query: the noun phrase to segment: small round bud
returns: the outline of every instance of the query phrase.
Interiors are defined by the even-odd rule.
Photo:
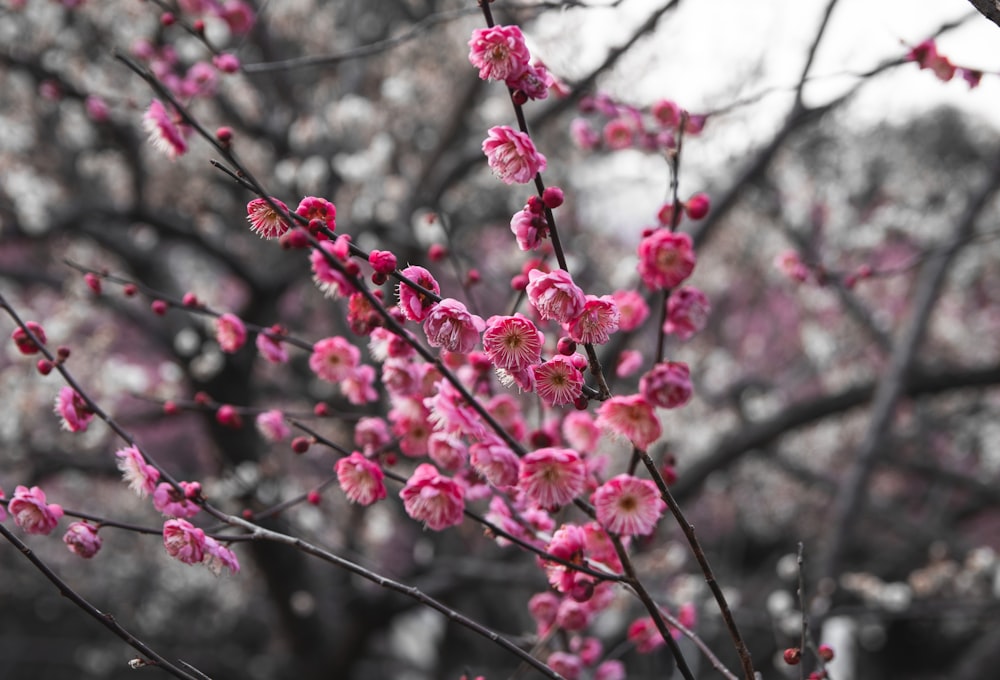
[[[306,500],[310,504],[316,506],[320,504],[321,500],[321,496],[319,492],[315,490],[310,490],[307,494]]]
[[[203,19],[198,19],[193,22],[193,27],[194,31],[200,35],[203,35],[205,30],[205,24]]]
[[[126,297],[132,297],[136,295],[138,291],[137,286],[130,283],[123,286],[123,292]]]
[[[71,349],[67,346],[60,345],[57,349],[56,355],[60,361],[65,361],[70,357],[71,353]]]
[[[242,427],[242,419],[236,409],[231,405],[226,404],[219,407],[216,413],[216,420],[220,425],[234,429],[238,429]]]
[[[199,300],[193,292],[188,292],[183,295],[182,301],[183,305],[190,308],[199,306]]]
[[[360,272],[360,268],[358,264],[354,261],[350,261],[344,264],[344,270],[347,275],[352,277],[356,277]]]
[[[792,648],[787,648],[783,653],[783,658],[786,664],[791,665],[796,665],[800,663],[801,659],[801,653],[800,648],[794,647]]]
[[[162,26],[168,27],[172,25],[176,22],[176,18],[173,13],[169,12],[163,12],[160,17],[160,22]]]
[[[551,436],[543,430],[537,429],[530,434],[529,440],[532,446],[539,448],[549,447],[553,445],[553,441]]]
[[[201,494],[202,489],[199,482],[192,482],[184,486],[184,494],[187,499],[192,500],[198,498]]]
[[[167,415],[176,415],[180,410],[176,403],[172,401],[166,401],[163,405],[163,412]]]
[[[243,518],[248,521],[253,519],[254,515],[253,511],[248,508],[243,510],[241,514]]]
[[[320,402],[315,405],[313,410],[314,414],[318,417],[325,417],[329,415],[329,408],[327,404],[323,402]]]
[[[583,411],[587,409],[589,405],[589,400],[585,395],[580,395],[574,399],[574,407],[578,410]]]
[[[528,277],[523,274],[519,274],[512,277],[511,282],[511,288],[517,291],[521,291],[525,290],[529,282]]]
[[[228,144],[231,142],[233,135],[233,131],[231,127],[226,126],[222,126],[216,129],[215,134],[216,138],[220,143],[224,144]]]
[[[664,226],[669,226],[673,224],[674,216],[674,204],[672,203],[666,203],[662,205],[657,214],[657,218],[659,223]]]
[[[649,227],[642,229],[641,236],[643,238],[645,238],[651,235],[656,231],[655,228]]]
[[[594,586],[593,581],[581,579],[574,582],[569,593],[570,597],[575,601],[580,603],[588,601],[592,598],[594,591]]]
[[[527,200],[526,207],[529,212],[535,215],[541,215],[545,205],[543,201],[537,195],[533,195]]]
[[[207,393],[203,391],[198,391],[194,396],[194,400],[197,404],[202,405],[207,405],[211,403],[212,399]]]
[[[512,99],[513,103],[519,106],[522,106],[527,103],[528,99],[527,94],[521,90],[517,90],[512,93]]]
[[[279,239],[279,246],[286,250],[293,249],[302,249],[309,246],[309,241],[307,233],[302,228],[296,228],[286,231]]]
[[[546,207],[553,209],[557,208],[563,204],[565,200],[564,193],[561,188],[554,186],[545,189],[542,195],[542,200]]]
[[[371,276],[371,280],[373,285],[380,286],[386,283],[388,279],[387,275],[381,272],[375,271]]]
[[[828,662],[832,661],[835,655],[833,648],[825,644],[823,644],[818,647],[818,655],[824,662]]]
[[[559,339],[557,343],[557,352],[562,355],[567,356],[573,355],[576,351],[576,343],[571,338],[564,336]]]
[[[383,464],[387,467],[391,467],[397,464],[398,460],[396,454],[392,453],[388,453],[383,456]]]
[[[37,370],[41,375],[46,376],[50,374],[53,369],[53,364],[49,360],[45,359],[39,359],[36,365]]]
[[[703,218],[708,214],[710,207],[710,201],[708,195],[703,193],[699,193],[692,196],[687,202],[684,207],[686,213],[691,220],[699,220]]]
[[[466,279],[466,283],[471,286],[480,282],[482,277],[478,269],[472,268],[467,272]]]
[[[428,258],[433,262],[440,262],[448,255],[448,251],[443,245],[435,243],[430,246],[428,250]]]
[[[663,479],[667,486],[670,486],[677,482],[678,476],[674,465],[664,465],[660,471]]]
[[[84,277],[85,282],[88,287],[95,295],[100,295],[102,288],[102,283],[100,278],[95,273],[86,273]]]
[[[20,352],[25,355],[35,354],[39,352],[40,348],[23,328],[19,327],[12,332],[11,337]],[[47,341],[44,330],[41,325],[33,321],[28,321],[25,325],[32,334],[44,345]]]
[[[168,306],[166,302],[162,300],[154,300],[151,304],[151,309],[154,314],[161,316],[165,315],[168,309]]]
[[[308,437],[300,436],[301,437],[296,437],[292,440],[291,445],[293,452],[300,455],[306,453],[309,449],[311,445],[311,441]]]

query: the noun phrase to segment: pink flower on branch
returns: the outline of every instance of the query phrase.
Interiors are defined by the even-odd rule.
[[[529,136],[508,126],[494,126],[488,132],[488,137],[482,144],[482,149],[494,174],[506,184],[518,183],[522,184],[530,182],[538,173],[546,170],[547,162],[545,156],[538,152]]]
[[[681,340],[687,340],[700,331],[705,327],[710,311],[710,305],[708,299],[702,291],[692,286],[683,286],[672,293],[668,299],[667,308],[667,318],[663,326],[664,333],[677,335]]]
[[[74,522],[68,528],[62,539],[69,550],[80,557],[86,559],[92,558],[101,548],[102,540],[98,534],[98,528],[84,522]]]
[[[278,442],[290,436],[291,430],[285,421],[283,414],[280,410],[270,410],[258,414],[255,420],[256,428],[263,438],[271,442]]]
[[[160,512],[168,517],[183,518],[193,517],[200,511],[200,507],[191,499],[200,494],[200,483],[181,481],[179,491],[172,484],[165,482],[158,484],[153,493],[153,505]]]
[[[418,466],[400,493],[407,514],[413,519],[424,522],[425,526],[436,531],[462,523],[464,507],[464,499],[461,487],[457,482],[440,474],[435,466],[425,463]]]
[[[163,528],[163,537],[164,547],[170,556],[186,564],[193,564],[200,563],[204,559],[206,538],[204,530],[195,527],[189,522],[183,519],[170,519],[165,522]]]
[[[233,551],[220,543],[210,536],[205,536],[204,553],[203,561],[212,573],[217,576],[221,573],[222,569],[225,568],[229,570],[231,574],[239,573],[240,567],[237,557]]]
[[[534,367],[535,390],[539,397],[549,406],[558,406],[573,403],[575,399],[581,396],[584,380],[581,371],[575,366],[570,358],[562,355],[556,355],[546,362]]]
[[[155,491],[160,475],[159,471],[147,463],[138,448],[133,446],[118,450],[115,455],[118,459],[117,466],[122,473],[124,482],[128,483],[130,489],[140,497],[145,497]]]
[[[440,347],[448,351],[466,354],[473,350],[486,326],[485,321],[477,315],[470,313],[463,303],[448,297],[435,306],[426,316],[423,327],[429,343],[432,347]]]
[[[86,402],[73,388],[65,386],[60,389],[55,402],[54,412],[61,417],[61,427],[70,432],[79,432],[86,431],[94,416]]]
[[[652,290],[673,288],[690,276],[694,269],[696,260],[690,236],[684,233],[672,232],[666,229],[657,229],[640,242],[638,249],[639,260],[638,271],[644,283]]]
[[[645,450],[661,436],[662,429],[652,404],[640,394],[625,396],[616,396],[606,401],[598,408],[596,424],[600,427],[622,437],[629,439],[637,448]]]
[[[519,371],[539,362],[544,338],[533,322],[519,314],[515,316],[494,316],[487,320],[483,340],[484,351],[494,365],[498,368],[510,371]]]
[[[336,229],[336,208],[333,203],[323,198],[310,196],[306,196],[301,200],[295,211],[296,214],[310,221],[318,220],[321,225],[331,230]]]
[[[407,319],[419,322],[425,319],[433,306],[437,304],[435,299],[405,283],[400,283],[398,288],[399,308]],[[411,266],[402,270],[400,274],[421,288],[432,293],[436,296],[440,293],[440,286],[431,273],[425,268],[418,266]]]
[[[309,361],[310,368],[316,376],[323,380],[336,384],[346,379],[352,375],[358,365],[360,358],[360,350],[342,337],[336,336],[323,339],[315,343]]]
[[[332,241],[328,240],[321,241],[318,248],[313,250],[310,255],[310,261],[315,283],[329,297],[348,297],[356,291],[356,287],[352,277],[347,274],[357,266],[350,259],[350,237],[345,234]],[[332,258],[340,267],[336,266],[330,262]]]
[[[255,345],[258,351],[267,361],[278,364],[287,362],[289,357],[287,351],[282,344],[280,340],[275,338],[268,334],[262,332],[257,335]]]
[[[658,364],[641,378],[639,385],[641,394],[654,406],[670,409],[685,405],[691,398],[693,390],[690,378],[690,371],[687,363],[666,361]]]
[[[603,344],[608,342],[611,334],[619,330],[621,315],[617,305],[611,296],[603,296],[599,297],[588,295],[584,305],[579,314],[570,320],[567,325],[567,330],[570,338],[576,342],[587,344]]]
[[[60,504],[47,504],[45,492],[38,486],[28,488],[19,484],[15,490],[13,498],[9,501],[7,508],[16,524],[27,533],[47,535],[55,528],[64,512]]]
[[[569,273],[559,268],[546,273],[534,268],[527,272],[529,281],[526,290],[529,300],[538,312],[542,319],[553,320],[559,323],[566,323],[579,314],[582,310],[586,301],[585,294],[573,281]]]
[[[339,484],[347,497],[351,502],[366,506],[386,497],[386,491],[383,480],[384,474],[380,467],[359,452],[355,451],[350,456],[340,459],[335,466]]]
[[[535,503],[540,507],[548,509],[564,505],[570,502],[584,490],[587,474],[586,464],[579,454],[572,449],[549,447],[538,449],[524,456],[521,460],[518,482],[520,489]]]
[[[498,437],[491,434],[472,444],[469,450],[471,463],[474,468],[493,485],[499,488],[511,486],[517,483],[519,468],[519,462],[515,453]]]
[[[610,532],[627,536],[646,535],[651,533],[666,507],[655,484],[651,480],[640,479],[631,475],[621,474],[602,484],[591,497],[599,522]]]
[[[288,213],[287,205],[279,199],[271,197],[269,202],[262,198],[256,198],[247,203],[247,218],[252,230],[264,239],[275,239],[283,235],[291,227],[283,215]],[[278,208],[277,211],[272,204]]]
[[[470,63],[479,69],[479,77],[484,80],[505,81],[516,81],[527,70],[530,60],[530,54],[524,40],[524,36],[518,26],[512,25],[475,29],[468,43],[470,48],[469,57]]]
[[[159,151],[165,154],[172,160],[184,154],[187,150],[186,138],[190,133],[190,128],[177,120],[168,112],[163,103],[154,98],[143,117],[143,127],[149,136],[150,143]]]
[[[237,351],[245,344],[247,333],[245,326],[240,318],[230,313],[225,313],[216,319],[216,339],[223,352],[229,353],[233,353]]]

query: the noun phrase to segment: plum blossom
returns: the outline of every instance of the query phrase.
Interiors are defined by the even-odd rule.
[[[462,438],[458,435],[441,431],[435,431],[428,439],[428,455],[433,462],[443,469],[454,472],[465,466],[468,455],[468,448]]]
[[[610,532],[626,536],[647,535],[652,532],[666,507],[655,484],[651,480],[640,479],[628,474],[620,474],[601,485],[591,497],[599,522]]]
[[[523,209],[514,214],[510,223],[510,228],[516,239],[519,249],[523,251],[535,250],[549,233],[548,224],[545,214],[540,210],[533,210],[530,204]]]
[[[363,364],[356,367],[339,385],[341,391],[351,404],[362,405],[374,402],[378,399],[378,393],[374,386],[375,376],[375,368],[369,365]]]
[[[92,558],[101,548],[102,540],[98,534],[98,528],[84,522],[73,522],[68,528],[62,539],[69,550],[80,557],[86,559]]]
[[[172,484],[165,482],[159,483],[153,493],[153,505],[158,511],[167,516],[178,518],[188,518],[194,516],[200,511],[200,507],[190,499],[200,494],[200,483],[181,481],[179,485],[181,489],[176,489]]]
[[[323,198],[311,196],[306,196],[300,202],[295,211],[296,214],[310,221],[315,220],[319,220],[327,229],[334,230],[336,226],[336,208],[333,203]]]
[[[309,359],[309,367],[317,377],[327,382],[338,383],[349,377],[357,367],[360,359],[360,350],[341,336],[335,336],[317,341],[313,347],[313,351]]]
[[[11,337],[21,354],[28,355],[32,355],[39,352],[40,348],[22,327],[18,326],[12,333]],[[43,344],[47,343],[46,335],[42,326],[36,322],[32,321],[28,321],[25,325],[38,340]]]
[[[271,442],[278,442],[288,437],[291,433],[291,429],[285,421],[283,413],[279,410],[268,410],[257,415],[255,422],[256,427],[261,436],[265,439]]]
[[[627,396],[615,396],[602,403],[598,409],[596,424],[602,428],[630,440],[637,448],[645,450],[651,444],[657,440],[663,432],[652,405],[641,393]]]
[[[644,283],[652,290],[673,288],[691,275],[695,267],[696,259],[689,234],[673,232],[663,228],[655,230],[641,241],[638,248],[639,261],[638,271]]]
[[[539,397],[549,406],[557,406],[573,403],[575,399],[581,396],[584,381],[582,373],[574,364],[570,358],[562,355],[556,355],[549,360],[534,367],[535,390]]]
[[[218,576],[223,568],[228,569],[232,575],[239,572],[240,566],[237,557],[233,551],[220,543],[210,536],[205,536],[203,561],[205,564],[214,575]]]
[[[256,198],[247,203],[247,219],[251,226],[251,230],[258,234],[263,239],[276,239],[285,233],[290,227],[284,216],[288,211],[287,205],[275,197],[271,197],[269,202],[263,198]],[[277,210],[272,205],[277,206]]]
[[[491,434],[469,446],[470,462],[474,468],[494,486],[501,488],[517,484],[519,469],[519,462],[515,453],[497,436]]]
[[[186,564],[193,564],[200,563],[204,559],[206,538],[204,531],[195,527],[189,522],[184,519],[169,519],[163,524],[163,537],[164,547],[170,556]]]
[[[61,417],[61,428],[73,433],[85,431],[95,416],[86,402],[74,389],[68,386],[64,386],[60,390],[55,401],[54,412]]]
[[[612,297],[618,309],[620,315],[619,322],[619,331],[630,332],[638,328],[648,318],[650,310],[642,295],[637,290],[621,290],[613,293]]]
[[[691,399],[693,389],[690,378],[690,371],[687,363],[666,361],[658,364],[641,378],[639,384],[640,392],[652,405],[668,409],[681,407]]]
[[[585,294],[573,281],[571,275],[563,269],[557,269],[546,273],[532,268],[528,273],[529,282],[526,289],[529,300],[543,319],[553,320],[559,323],[566,323],[580,313],[586,301]]]
[[[510,371],[517,371],[539,362],[544,338],[533,322],[521,315],[513,316],[494,316],[487,320],[483,340],[484,351],[491,361],[496,367]]]
[[[122,473],[124,481],[128,484],[130,489],[140,497],[145,497],[155,491],[160,475],[159,471],[147,463],[138,448],[133,446],[118,450],[115,455],[118,459],[117,466]]]
[[[314,281],[327,297],[348,297],[357,290],[352,277],[346,273],[350,268],[350,237],[345,234],[332,241],[328,240],[321,241],[318,248],[314,249],[310,254],[310,260]],[[332,265],[330,259],[338,263],[339,267]]]
[[[423,327],[429,344],[434,347],[440,347],[450,352],[469,353],[474,349],[486,325],[482,318],[469,312],[463,303],[447,297],[434,307],[426,316]]]
[[[38,485],[30,488],[20,485],[15,488],[14,494],[7,505],[7,509],[17,525],[27,533],[47,535],[55,528],[64,513],[63,508],[57,504],[48,504],[43,490]]]
[[[621,316],[613,297],[609,296],[598,296],[587,295],[582,310],[567,323],[567,330],[570,338],[576,342],[587,344],[603,344],[608,342],[610,335],[619,329]]]
[[[438,303],[425,293],[415,289],[405,283],[401,283],[398,288],[399,307],[405,317],[412,321],[424,321],[432,307]],[[428,270],[419,266],[411,266],[402,270],[400,274],[422,288],[436,295],[440,293],[440,287],[438,283]]]
[[[584,490],[587,472],[585,463],[578,453],[572,449],[548,447],[538,449],[524,456],[521,460],[518,482],[519,487],[534,503],[543,508],[551,508],[560,506],[570,502]]]
[[[703,292],[692,286],[683,286],[674,291],[669,297],[667,305],[667,318],[663,326],[663,331],[668,334],[675,334],[682,340],[687,340],[700,331],[705,327],[710,311],[710,306],[707,298]]]
[[[386,497],[386,490],[384,484],[384,473],[376,463],[368,459],[359,452],[355,451],[350,455],[337,461],[335,468],[339,483],[346,496],[351,502],[366,506]]]
[[[464,500],[462,489],[458,483],[440,474],[435,466],[425,463],[418,466],[399,494],[403,501],[406,512],[413,519],[424,522],[425,526],[433,530],[438,531],[461,523],[463,518]]]
[[[149,137],[150,143],[159,151],[165,154],[172,160],[184,154],[187,150],[186,138],[190,133],[190,128],[181,122],[177,122],[158,99],[153,99],[143,118],[143,127]]]
[[[255,345],[259,353],[268,361],[272,363],[284,363],[288,361],[288,356],[287,351],[282,344],[280,340],[275,338],[268,334],[261,332],[256,336]]]
[[[216,339],[223,352],[229,353],[233,353],[237,351],[245,344],[247,333],[245,326],[240,318],[230,313],[225,313],[216,319]]]
[[[522,184],[530,182],[538,173],[546,170],[547,164],[545,156],[536,150],[534,144],[529,136],[508,126],[493,126],[488,132],[488,138],[482,142],[482,149],[494,174],[506,184],[518,183]]]
[[[479,69],[479,77],[484,80],[504,81],[517,80],[529,66],[530,55],[520,28],[514,25],[502,25],[474,30],[468,44],[470,48],[469,57],[470,63]]]

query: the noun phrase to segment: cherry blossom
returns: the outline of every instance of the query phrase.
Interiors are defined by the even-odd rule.
[[[693,389],[691,384],[689,367],[684,363],[680,362],[666,361],[658,364],[640,379],[640,392],[652,405],[668,409],[677,408],[686,404],[691,398]]]
[[[700,331],[705,327],[710,311],[710,306],[707,298],[703,292],[692,286],[683,286],[672,292],[667,303],[667,318],[663,326],[663,332],[670,334],[675,334],[682,340],[687,340]]]
[[[519,314],[514,316],[494,316],[487,320],[483,340],[483,346],[487,355],[496,367],[509,370],[519,370],[539,362],[544,338],[533,322]]]
[[[399,308],[407,319],[414,321],[424,321],[432,307],[438,303],[424,292],[419,291],[402,282],[398,288]],[[417,266],[411,266],[400,271],[401,275],[424,289],[436,295],[440,293],[440,287],[438,283],[427,269]]]
[[[79,432],[86,431],[94,416],[86,402],[74,389],[68,386],[64,386],[60,390],[55,401],[54,411],[61,419],[61,427],[70,432]]]
[[[599,297],[588,295],[580,312],[567,323],[567,330],[570,338],[577,342],[588,344],[603,344],[608,342],[610,335],[619,329],[621,316],[613,297],[609,296],[603,296]]]
[[[582,373],[574,364],[570,358],[562,355],[556,355],[549,360],[534,367],[535,390],[539,397],[549,406],[557,406],[573,403],[575,399],[581,396],[584,381]]]

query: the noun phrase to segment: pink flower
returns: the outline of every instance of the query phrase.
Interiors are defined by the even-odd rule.
[[[607,531],[617,534],[630,536],[647,535],[652,532],[666,507],[655,484],[651,480],[640,479],[628,474],[621,474],[609,480],[600,486],[591,497],[599,521]]]
[[[40,350],[39,346],[35,343],[24,329],[19,326],[12,333],[11,337],[17,347],[19,352],[24,355],[30,355],[37,354]],[[36,322],[29,321],[25,324],[31,332],[43,345],[47,343],[46,335],[42,326]]]
[[[529,282],[526,289],[529,300],[543,319],[553,320],[559,323],[564,323],[569,321],[581,312],[586,301],[585,294],[573,281],[570,273],[558,268],[547,273],[532,268],[528,273]]]
[[[338,477],[338,481],[346,496],[351,502],[366,506],[386,497],[386,491],[383,480],[384,474],[380,467],[359,452],[355,451],[349,456],[338,460],[334,468]]]
[[[620,314],[619,323],[619,331],[630,332],[638,328],[649,317],[649,307],[640,293],[634,290],[621,290],[611,294]]]
[[[214,68],[206,62],[199,61],[191,66],[185,76],[182,86],[184,93],[188,96],[211,96],[215,91],[217,84],[217,74]]]
[[[54,412],[61,417],[61,428],[73,433],[85,431],[95,416],[85,401],[73,388],[65,386],[60,389],[55,402]]]
[[[496,367],[512,371],[520,370],[539,362],[544,336],[530,320],[520,315],[515,316],[494,316],[487,320],[486,327],[483,337],[483,345],[485,353]]]
[[[203,561],[209,569],[214,575],[218,576],[223,568],[228,569],[232,575],[239,572],[240,566],[237,557],[233,551],[220,543],[210,536],[205,536]]]
[[[269,202],[262,198],[256,198],[247,203],[247,218],[252,230],[264,239],[275,239],[283,235],[290,227],[284,216],[288,213],[287,204],[272,196]],[[272,204],[278,208],[276,211]]]
[[[233,353],[239,350],[245,343],[247,335],[246,329],[241,319],[233,314],[226,313],[216,319],[216,338],[219,345],[223,352],[229,353]]]
[[[619,150],[627,148],[632,145],[634,132],[632,123],[628,120],[623,118],[615,118],[606,123],[602,133],[605,145],[610,149],[615,150]]]
[[[231,32],[236,35],[243,35],[249,32],[255,23],[255,13],[253,8],[245,2],[241,0],[228,0],[217,12],[222,19],[227,23]]]
[[[616,396],[606,401],[598,408],[596,424],[601,428],[628,439],[638,448],[644,450],[661,436],[662,430],[652,405],[640,394],[625,396]]]
[[[515,235],[520,250],[527,251],[536,249],[549,232],[547,220],[543,212],[536,212],[526,205],[524,209],[514,214],[510,223],[511,232]]]
[[[336,208],[333,203],[323,198],[310,196],[306,196],[301,200],[295,211],[296,214],[309,220],[318,220],[330,230],[336,229]]]
[[[488,137],[482,144],[482,149],[494,174],[506,184],[521,183],[529,183],[539,172],[546,170],[547,162],[545,156],[538,152],[529,136],[508,126],[494,126],[488,132]]]
[[[72,522],[63,537],[63,541],[69,550],[81,558],[90,559],[98,552],[102,544],[102,540],[98,534],[98,528],[84,522]]]
[[[807,266],[803,263],[799,254],[797,251],[789,249],[781,252],[774,258],[774,266],[786,276],[790,279],[797,282],[806,282],[809,278],[810,272]]]
[[[117,451],[115,455],[118,459],[117,466],[123,475],[123,480],[128,484],[130,489],[140,497],[144,497],[154,492],[160,476],[159,471],[147,463],[138,448],[131,446]]]
[[[621,354],[617,365],[615,371],[616,376],[620,378],[631,376],[641,367],[643,360],[642,354],[636,350],[624,350]]]
[[[169,519],[163,525],[163,540],[165,548],[170,556],[188,565],[199,563],[204,559],[206,538],[204,531],[183,519]]]
[[[494,486],[501,488],[511,486],[517,483],[519,468],[519,461],[516,455],[499,437],[491,434],[472,444],[469,450],[470,454],[470,462],[474,468]]]
[[[534,367],[534,375],[536,383],[535,390],[539,397],[549,406],[557,406],[573,403],[575,399],[581,396],[584,380],[581,371],[575,367],[571,359],[562,355],[556,355],[549,360]]]
[[[651,110],[654,117],[660,125],[666,128],[676,128],[679,124],[681,117],[682,111],[681,107],[671,100],[664,99],[654,103]]]
[[[363,364],[356,367],[344,380],[339,383],[340,390],[350,403],[357,405],[364,405],[378,400],[378,393],[374,386],[375,376],[375,370],[371,365]]]
[[[356,368],[360,359],[360,351],[344,338],[337,336],[321,340],[315,343],[309,361],[310,368],[317,377],[330,383],[338,383],[350,376]]]
[[[255,344],[258,351],[266,360],[272,363],[286,363],[288,359],[287,351],[283,346],[280,340],[274,338],[262,332],[257,334]]]
[[[434,307],[426,316],[423,327],[429,344],[434,347],[440,347],[448,351],[466,354],[472,351],[478,342],[481,334],[485,328],[485,322],[480,316],[469,313],[463,303],[447,297]]]
[[[356,424],[354,430],[354,439],[355,445],[361,448],[367,453],[371,453],[392,441],[387,422],[383,418],[375,417],[362,417]]]
[[[585,463],[578,453],[571,449],[549,447],[538,449],[528,454],[521,459],[518,483],[521,490],[534,502],[542,508],[553,508],[567,504],[584,490],[587,472]]]
[[[666,361],[658,364],[640,379],[640,392],[652,405],[664,408],[675,408],[685,405],[691,398],[693,389],[690,378],[690,371],[687,363]]]
[[[538,593],[531,597],[528,604],[529,612],[536,623],[539,634],[542,635],[550,630],[553,623],[555,623],[560,602],[559,597],[550,591]]]
[[[149,137],[150,143],[159,151],[167,155],[172,160],[184,154],[187,150],[186,138],[190,132],[190,128],[180,122],[176,122],[159,100],[153,99],[143,118],[143,126]]]
[[[423,321],[436,303],[434,299],[404,283],[400,283],[398,289],[399,307],[405,317],[412,321]],[[435,295],[440,294],[440,286],[428,270],[418,266],[411,266],[402,270],[400,274],[422,288],[431,292]]]
[[[470,63],[479,69],[479,77],[484,80],[506,81],[519,78],[528,67],[530,60],[530,55],[519,27],[512,25],[475,29],[468,44],[470,48],[469,57]]]
[[[561,425],[562,434],[566,441],[575,449],[585,451],[591,451],[596,448],[601,435],[600,429],[596,426],[590,414],[585,411],[573,411],[564,418]]]
[[[350,238],[345,234],[332,241],[321,241],[318,248],[313,250],[309,256],[315,282],[327,297],[346,297],[351,295],[357,290],[352,277],[345,273],[350,267]],[[339,268],[330,263],[330,258],[339,264]]]
[[[541,100],[547,98],[550,86],[554,83],[554,79],[542,64],[528,65],[519,77],[506,79],[505,84],[512,89],[522,91],[530,100]]]
[[[102,98],[95,95],[88,95],[85,100],[85,109],[90,119],[95,122],[102,123],[108,121],[110,117],[110,112],[107,102]]]
[[[61,506],[57,504],[47,504],[45,492],[37,486],[29,488],[19,484],[15,490],[14,495],[8,503],[7,508],[16,524],[27,533],[47,535],[55,528],[64,512]]]
[[[664,645],[665,643],[651,616],[635,620],[629,627],[627,633],[627,637],[635,646],[637,651],[643,654],[647,654]]]
[[[185,518],[192,517],[200,511],[200,507],[190,499],[200,494],[200,483],[181,481],[180,484],[181,490],[176,490],[172,484],[165,482],[158,484],[153,493],[153,506],[160,512],[168,517]]]
[[[213,64],[219,71],[229,74],[236,73],[240,68],[241,64],[239,58],[235,55],[231,53],[220,53],[212,58]]]
[[[372,250],[369,255],[369,263],[375,272],[386,276],[394,272],[397,266],[397,258],[391,251]]]
[[[413,519],[424,522],[426,527],[438,531],[461,523],[463,518],[464,504],[462,489],[458,483],[441,475],[433,465],[424,463],[418,466],[400,493],[407,514]]]
[[[600,140],[600,136],[593,128],[587,120],[582,118],[575,118],[570,125],[570,133],[577,146],[584,150],[592,150],[597,147]]]
[[[916,61],[921,69],[931,69],[939,79],[946,82],[953,78],[957,69],[948,58],[938,53],[935,42],[932,38],[924,41],[912,49],[905,58],[910,61]]]
[[[570,598],[566,598],[560,603],[557,615],[557,623],[560,628],[567,631],[576,632],[581,631],[587,628],[591,622],[592,613],[586,604],[578,602]]]
[[[579,565],[585,564],[586,534],[582,527],[571,524],[563,524],[554,534],[544,550],[549,554],[571,563]],[[558,562],[546,561],[544,565],[549,582],[558,592],[571,593],[579,582],[592,583],[592,577],[572,570]]]
[[[584,305],[579,314],[569,321],[567,329],[570,338],[575,341],[586,344],[604,344],[610,339],[610,335],[619,329],[621,316],[613,297],[609,296],[603,296],[599,297],[588,295]]]
[[[428,438],[428,455],[435,464],[444,469],[453,472],[458,470],[464,466],[468,456],[468,449],[462,438],[457,435],[441,431],[436,431]]]
[[[664,333],[675,334],[682,340],[687,340],[700,331],[705,327],[710,310],[710,306],[707,298],[703,292],[692,286],[684,286],[674,291],[670,296],[667,305],[667,318],[663,326]]]
[[[567,680],[579,680],[583,668],[582,661],[576,655],[561,651],[555,651],[550,654],[546,662],[549,667],[561,675]]]
[[[626,674],[624,663],[616,659],[607,660],[598,665],[594,672],[594,680],[625,680]]]
[[[270,410],[258,414],[255,420],[256,427],[261,436],[265,439],[271,442],[278,442],[288,437],[291,432],[290,427],[286,424],[283,414],[280,410]]]
[[[465,398],[457,388],[446,380],[440,379],[435,384],[436,391],[434,395],[423,400],[424,406],[428,409],[430,414],[428,419],[435,424],[435,429],[451,433],[456,433],[471,437],[480,438],[486,434],[486,426],[477,412],[467,403]]]
[[[639,260],[638,271],[645,284],[652,290],[673,288],[693,273],[696,260],[690,236],[684,233],[672,232],[666,229],[657,229],[641,241],[638,250]]]

